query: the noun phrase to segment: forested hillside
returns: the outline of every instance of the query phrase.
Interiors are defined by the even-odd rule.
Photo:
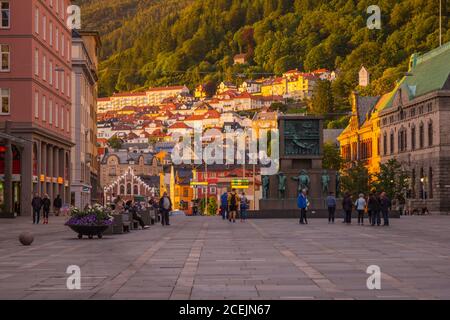
[[[340,78],[333,85],[334,96],[343,100],[357,83],[357,72],[363,64],[368,68],[374,81],[368,91],[372,93],[382,93],[390,88],[406,69],[410,55],[416,51],[423,52],[438,46],[439,24],[439,1],[422,0],[196,0],[77,0],[82,6],[82,27],[101,31],[103,44],[100,77],[100,95],[109,95],[116,91],[131,90],[154,85],[186,84],[192,89],[197,83],[227,80],[236,81],[236,75],[255,78],[270,73],[279,74],[294,67],[307,71],[319,68],[340,69]],[[382,30],[370,30],[366,27],[367,7],[376,3],[382,8]],[[233,65],[233,56],[238,53],[246,53],[249,59],[249,65]],[[444,20],[444,41],[450,41],[448,21]]]

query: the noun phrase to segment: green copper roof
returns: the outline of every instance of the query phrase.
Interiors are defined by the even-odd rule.
[[[400,88],[407,89],[410,99],[413,99],[431,92],[443,89],[450,75],[450,41],[442,46],[422,55],[414,54],[411,57],[410,66],[409,71],[410,75],[404,77],[399,83],[394,92],[395,92]],[[391,107],[395,94],[393,94],[386,107]]]

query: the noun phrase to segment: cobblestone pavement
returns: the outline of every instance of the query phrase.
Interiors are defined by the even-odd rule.
[[[30,219],[0,220],[0,299],[450,299],[450,216],[404,217],[391,221],[391,227],[347,226],[338,221],[335,225],[329,225],[326,220],[315,219],[308,225],[299,225],[296,220],[250,220],[244,223],[229,224],[218,217],[180,217],[173,217],[171,226],[154,225],[149,230],[135,231],[129,234],[106,236],[102,239],[77,239],[76,234],[63,225],[63,218],[50,218],[50,225],[31,225]],[[69,265],[78,265],[81,269],[81,290],[68,290],[66,286],[67,275],[66,270]],[[366,270],[369,265],[378,265],[381,269],[381,290],[368,290],[366,286],[367,275]],[[35,235],[34,243],[30,247],[21,246],[17,236],[26,229]]]

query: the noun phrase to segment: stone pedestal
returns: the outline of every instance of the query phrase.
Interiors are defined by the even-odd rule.
[[[268,199],[264,199],[260,200],[260,208],[267,210],[286,210],[297,209],[296,201],[298,194],[298,188],[299,182],[292,177],[299,177],[301,170],[305,170],[310,180],[310,186],[308,190],[308,198],[310,202],[310,209],[326,209],[326,204],[325,200],[328,194],[323,192],[322,187],[322,175],[324,175],[324,169],[322,168],[323,152],[323,119],[319,117],[295,115],[287,115],[279,118],[280,142],[280,171],[287,177],[286,182],[286,188],[284,199],[280,197],[278,188],[279,186],[277,175],[270,176],[270,185]],[[336,172],[327,169],[326,173],[330,178],[328,190],[334,192],[336,189]]]

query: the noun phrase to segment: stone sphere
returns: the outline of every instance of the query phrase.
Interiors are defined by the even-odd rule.
[[[31,244],[34,240],[34,239],[33,235],[29,232],[22,232],[19,237],[19,241],[20,241],[22,245],[26,246],[31,245]]]

